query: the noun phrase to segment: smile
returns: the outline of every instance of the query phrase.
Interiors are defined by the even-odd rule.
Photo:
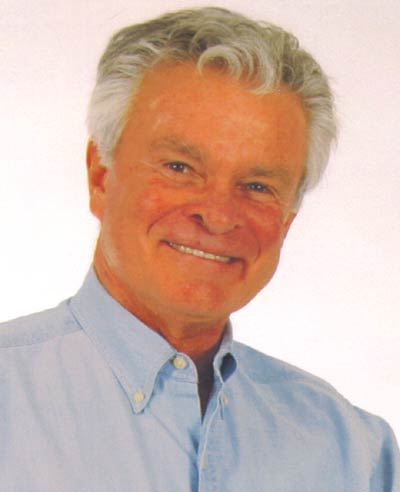
[[[171,242],[166,243],[176,250],[186,254],[190,254],[198,257],[210,260],[224,263],[228,263],[234,260],[234,258],[226,256],[219,255],[215,255],[211,253],[181,245]]]

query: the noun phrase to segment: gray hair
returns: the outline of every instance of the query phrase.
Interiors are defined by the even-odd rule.
[[[300,205],[304,192],[317,184],[326,168],[332,144],[336,138],[336,127],[333,104],[333,96],[326,76],[312,56],[300,47],[296,37],[277,26],[264,22],[254,22],[241,15],[221,8],[208,7],[169,13],[145,23],[126,27],[112,37],[99,63],[96,83],[90,102],[88,114],[88,127],[90,136],[97,145],[102,163],[106,166],[112,165],[114,153],[125,125],[131,102],[146,70],[163,60],[194,61],[199,71],[205,66],[212,66],[238,79],[252,81],[258,85],[251,91],[260,95],[275,91],[281,83],[285,84],[300,97],[308,118],[308,150],[305,174],[299,187],[296,208]]]

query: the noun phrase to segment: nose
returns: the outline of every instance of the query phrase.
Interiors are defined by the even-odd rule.
[[[197,223],[203,227],[210,233],[216,235],[223,235],[243,226],[243,218],[238,204],[234,198],[228,193],[222,193],[214,192],[205,194],[201,200],[197,200],[186,207],[185,214]]]

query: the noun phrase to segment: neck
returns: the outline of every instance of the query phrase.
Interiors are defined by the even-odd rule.
[[[200,380],[207,379],[212,371],[212,364],[214,356],[218,349],[227,319],[201,319],[193,318],[190,313],[183,313],[174,311],[173,306],[163,307],[161,303],[153,307],[143,302],[133,293],[127,291],[108,266],[104,258],[96,248],[94,263],[96,273],[100,281],[112,297],[150,328],[159,334],[171,344],[177,351],[187,354],[194,362],[197,368]]]

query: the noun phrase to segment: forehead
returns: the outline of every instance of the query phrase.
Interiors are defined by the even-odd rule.
[[[279,154],[280,158],[286,160],[291,156],[297,155],[300,159],[304,159],[307,128],[306,115],[300,100],[296,95],[284,87],[280,87],[277,91],[260,96],[251,92],[251,85],[236,80],[211,68],[204,68],[200,74],[195,65],[189,62],[179,63],[161,63],[147,71],[133,100],[123,134],[123,138],[133,139],[145,136],[153,141],[169,138],[182,141],[185,145],[202,148],[206,152],[213,154],[224,153],[226,160],[234,155],[238,159],[243,159],[252,154],[254,158],[266,152]]]

